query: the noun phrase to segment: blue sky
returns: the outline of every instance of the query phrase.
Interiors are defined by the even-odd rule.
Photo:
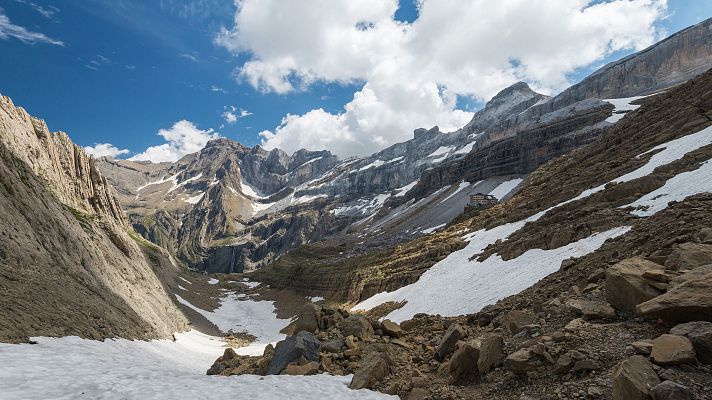
[[[17,36],[0,34],[0,93],[11,97],[16,105],[24,107],[32,114],[46,120],[51,130],[65,130],[75,142],[83,146],[106,142],[135,154],[165,141],[157,132],[171,127],[178,121],[186,119],[202,130],[214,129],[221,135],[251,146],[261,142],[258,133],[264,130],[275,131],[286,114],[303,115],[320,108],[328,115],[338,115],[367,81],[358,77],[347,79],[316,79],[305,87],[284,93],[261,89],[250,84],[247,79],[236,79],[237,70],[262,50],[232,52],[225,46],[217,45],[215,39],[221,27],[233,29],[236,7],[231,0],[184,1],[180,0],[145,1],[108,0],[45,1],[37,0],[0,0],[1,16],[5,16],[6,24],[0,26],[7,34],[8,23],[44,37],[21,41]],[[712,2],[705,0],[677,0],[668,2],[666,18],[656,21],[656,27],[671,33],[712,16]],[[566,76],[574,83],[602,64],[633,51],[627,49],[612,52],[594,63],[567,72]],[[414,1],[401,1],[394,20],[410,23],[419,17]],[[457,92],[457,106],[468,112],[482,106],[482,99]],[[241,109],[250,114],[228,124],[223,115],[228,110],[238,115]],[[400,137],[382,139],[385,145]]]

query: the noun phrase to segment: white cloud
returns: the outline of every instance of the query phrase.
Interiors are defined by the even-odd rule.
[[[222,116],[228,124],[232,124],[236,123],[240,119],[252,115],[252,113],[246,110],[232,106],[228,106],[224,107],[225,111],[221,114]]]
[[[127,149],[120,149],[109,143],[95,143],[95,146],[88,146],[84,147],[85,152],[97,158],[106,156],[111,157],[115,157],[126,154],[131,152]]]
[[[64,46],[64,42],[49,37],[42,33],[30,31],[23,27],[12,23],[2,9],[0,7],[0,40],[6,40],[10,38],[14,38],[28,44],[44,43],[61,46]]]
[[[196,125],[189,121],[185,120],[177,121],[170,129],[160,129],[158,135],[164,138],[168,142],[163,144],[147,148],[144,152],[137,154],[129,159],[133,161],[172,162],[176,161],[185,155],[199,151],[206,145],[208,141],[219,137],[220,136],[211,129],[205,130],[200,130]]]
[[[289,2],[273,0],[237,0],[234,27],[220,30],[214,41],[234,53],[248,53],[250,58],[236,70],[236,77],[265,92],[287,93],[308,88],[313,82],[364,83],[340,114],[330,114],[318,108],[300,116],[287,115],[276,130],[262,133],[265,148],[282,147],[287,151],[323,146],[341,155],[365,154],[410,137],[414,128],[438,125],[445,130],[454,129],[464,124],[472,115],[456,108],[457,95],[486,100],[505,87],[523,79],[536,90],[549,94],[557,92],[569,85],[568,75],[577,69],[599,63],[608,55],[620,50],[639,50],[653,43],[659,36],[654,24],[666,15],[667,0],[614,0],[597,4],[589,0],[552,0],[545,2],[518,0],[489,1],[419,0],[419,18],[410,25],[393,20],[398,0],[363,0],[356,2],[346,0]]]
[[[227,93],[228,92],[224,89],[215,85],[211,85],[210,91],[211,90],[213,92]]]
[[[179,53],[178,56],[189,60],[195,62],[199,61],[198,60],[196,56],[186,53]]]

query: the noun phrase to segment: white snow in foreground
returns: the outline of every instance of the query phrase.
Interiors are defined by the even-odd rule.
[[[464,249],[454,252],[425,272],[417,282],[389,293],[382,292],[354,306],[354,310],[367,310],[387,301],[407,301],[406,305],[384,317],[399,322],[409,319],[417,313],[439,314],[445,316],[454,316],[477,312],[485,306],[508,296],[516,294],[531,286],[541,279],[558,270],[563,259],[586,255],[598,249],[607,239],[616,237],[627,232],[630,227],[620,227],[596,234],[559,248],[550,250],[532,249],[513,260],[503,261],[499,255],[493,255],[483,262],[467,260],[472,256],[479,253],[489,244],[493,243],[498,239],[503,239],[522,227],[525,221],[507,224],[486,231],[481,230],[470,235],[470,242]]]
[[[613,114],[605,120],[612,124],[617,122],[624,117],[627,113],[617,113],[623,111],[631,111],[636,109],[640,107],[640,105],[630,104],[634,101],[645,97],[647,96],[637,96],[628,98],[608,99],[604,99],[603,101],[613,104],[614,106]]]
[[[246,286],[251,289],[256,287],[260,285],[260,282],[256,282],[247,280],[244,280],[241,282],[240,283]]]
[[[326,299],[325,298],[320,296],[314,296],[309,298],[310,301],[315,303],[316,302],[322,301]]]
[[[651,216],[664,209],[673,201],[681,201],[690,196],[705,192],[712,192],[712,160],[708,160],[695,170],[681,173],[670,179],[660,188],[643,196],[639,199],[623,208],[630,207],[638,208],[631,213],[640,217],[646,217]]]
[[[441,204],[443,203],[457,194],[464,189],[470,186],[469,182],[464,181],[459,184],[459,185],[455,191],[454,191],[450,194],[444,199],[437,204]]]
[[[193,331],[174,335],[178,340],[134,341],[122,339],[100,342],[73,337],[55,338],[33,338],[39,344],[0,344],[0,398],[8,400],[71,399],[216,399],[239,398],[268,400],[297,399],[395,399],[397,398],[365,390],[354,391],[347,388],[351,376],[340,377],[324,375],[306,376],[265,376],[246,375],[226,377],[205,375],[206,370],[224,350],[224,341]]]
[[[517,179],[513,179],[502,183],[489,193],[491,195],[500,200],[503,198],[518,186],[524,179],[518,178]]]
[[[178,278],[189,284],[192,284],[192,282],[191,282],[186,279],[182,277],[180,277]]]
[[[213,311],[206,311],[195,306],[178,295],[175,295],[178,301],[199,313],[216,325],[223,332],[233,331],[238,332],[244,331],[256,336],[256,341],[246,347],[236,349],[237,354],[252,355],[261,355],[266,345],[283,339],[285,335],[279,332],[291,322],[289,319],[277,319],[273,302],[269,301],[257,301],[249,299],[239,298],[232,292],[221,299],[221,305]]]
[[[214,278],[210,278],[208,282],[208,284],[213,285],[218,284],[219,282],[219,280]]]

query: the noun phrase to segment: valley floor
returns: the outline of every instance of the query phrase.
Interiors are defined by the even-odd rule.
[[[226,398],[238,395],[242,398],[259,399],[283,399],[288,392],[291,399],[384,399],[390,396],[366,390],[352,390],[347,388],[352,376],[258,376],[250,375],[227,377],[206,375],[206,371],[227,346],[223,339],[193,330],[175,334],[176,340],[134,341],[124,339],[97,341],[73,337],[51,338],[47,337],[33,338],[36,344],[0,344],[0,392],[3,399],[127,399],[139,398],[162,399],[187,398],[193,399]],[[282,339],[279,331],[290,321],[277,318],[272,302],[247,299],[235,293],[226,293],[217,310],[205,311],[181,299],[183,303],[196,310],[223,330],[234,329],[241,332],[243,326],[251,328],[247,331],[258,339],[250,345],[237,350],[240,354],[260,353],[267,343]]]

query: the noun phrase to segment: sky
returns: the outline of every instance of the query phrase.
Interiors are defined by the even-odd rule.
[[[712,16],[711,0],[550,0],[542,3],[525,0],[329,0],[278,1],[274,0],[0,0],[0,92],[47,123],[51,130],[62,130],[93,155],[155,161],[172,161],[202,148],[211,138],[226,137],[250,146],[260,145],[267,149],[279,148],[291,153],[301,148],[326,149],[342,157],[366,155],[410,138],[414,128],[438,125],[444,132],[463,126],[496,92],[520,80],[542,93],[554,95],[606,63],[646,47],[668,35]]]

